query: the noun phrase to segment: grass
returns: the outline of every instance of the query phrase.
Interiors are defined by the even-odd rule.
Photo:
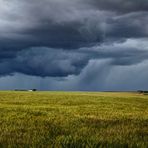
[[[148,96],[135,93],[102,93],[80,92],[0,92],[0,148],[10,147],[11,148],[25,148],[30,147],[34,148],[38,147],[45,148],[51,147],[64,148],[84,148],[113,147],[121,148],[119,147],[148,148]]]

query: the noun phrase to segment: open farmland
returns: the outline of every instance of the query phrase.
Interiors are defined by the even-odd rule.
[[[139,147],[148,148],[148,95],[146,95],[135,93],[102,93],[80,92],[12,92],[5,92],[0,92],[0,147],[15,147],[25,148],[28,147],[43,147],[48,148],[52,147],[63,148],[81,148],[116,147],[132,147],[134,148]]]

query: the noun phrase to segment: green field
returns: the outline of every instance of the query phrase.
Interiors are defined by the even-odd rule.
[[[0,92],[0,148],[11,147],[18,148],[16,147],[24,148],[28,147],[43,148],[53,147],[62,148],[86,148],[113,147],[118,148],[123,147],[144,148],[148,148],[148,95],[146,95],[135,93],[100,93],[78,92]]]

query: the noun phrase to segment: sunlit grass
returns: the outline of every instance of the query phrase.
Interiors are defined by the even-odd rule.
[[[135,93],[102,93],[80,92],[0,92],[0,147],[45,147],[81,148],[86,147],[90,148],[107,147],[132,147],[134,148],[139,147],[148,148],[148,96]]]

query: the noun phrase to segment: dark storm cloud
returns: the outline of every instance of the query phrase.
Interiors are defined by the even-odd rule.
[[[97,7],[98,8],[102,10],[113,11],[123,13],[127,13],[141,11],[148,11],[148,1],[146,0],[91,0],[90,3],[91,3]]]
[[[126,38],[124,39],[131,38],[137,38],[148,37],[148,24],[147,26],[148,18],[148,12],[141,12],[139,13],[135,13],[127,14],[123,16],[117,16],[112,19],[112,21],[111,19],[109,23],[111,26],[111,28],[109,32],[107,32],[108,36],[118,39],[116,38]]]
[[[63,50],[59,49],[58,50],[47,48],[42,47],[38,48],[33,48],[21,51],[22,52],[18,52],[15,58],[6,59],[1,62],[0,67],[1,70],[0,75],[12,74],[16,72],[21,73],[23,73],[29,75],[34,75],[43,77],[48,76],[49,76],[58,77],[56,76],[62,77],[67,76],[71,74],[79,74],[82,68],[84,68],[84,66],[86,66],[89,59],[89,55],[85,55],[85,53],[73,52],[67,52]]]
[[[31,47],[40,46],[44,46],[56,48],[62,48],[66,49],[77,48],[103,42],[105,37],[113,38],[132,37],[143,37],[148,36],[148,31],[144,31],[147,25],[147,21],[148,17],[147,12],[141,12],[147,5],[147,1],[124,1],[126,0],[112,1],[108,0],[104,1],[101,0],[97,1],[94,0],[90,2],[91,1],[76,0],[72,2],[65,0],[43,0],[42,2],[38,0],[32,0],[22,1],[18,0],[12,1],[9,0],[5,1],[1,1],[0,20],[0,49],[3,50],[11,49],[14,50],[18,50]],[[138,13],[134,13],[130,15],[126,16],[122,16],[109,11],[112,10],[112,5],[117,7],[113,7],[116,10],[123,8],[123,10],[127,10],[124,7],[128,4],[130,7],[132,13],[134,9],[142,10]],[[97,10],[94,4],[95,2],[99,4],[97,6]],[[138,5],[139,2],[142,5]],[[106,6],[107,8],[101,7]]]
[[[1,10],[2,12],[0,16],[3,18],[0,21],[1,25],[0,26],[1,36],[0,34],[1,51],[3,48],[12,49],[18,49],[30,47],[35,46],[44,46],[66,48],[74,48],[87,45],[94,42],[98,42],[101,40],[101,36],[93,33],[96,31],[95,27],[93,30],[93,25],[97,21],[92,17],[107,17],[102,14],[89,9],[83,4],[81,0],[73,2],[70,2],[66,0],[59,1],[59,0],[54,1],[50,0],[43,0],[42,2],[38,1],[31,0],[33,1],[20,1],[16,0],[12,2],[13,1],[2,1]],[[97,18],[99,22],[102,22],[102,19]],[[101,32],[101,30],[97,30],[97,31]]]
[[[148,49],[146,48],[147,44],[148,43],[146,39],[144,41],[144,39],[140,41],[138,40],[139,39],[135,40],[130,39],[125,42],[121,43],[115,43],[111,45],[106,44],[92,47],[82,48],[76,50],[72,50],[66,51],[68,50],[50,48],[44,47],[25,49],[17,53],[14,58],[9,58],[1,61],[0,67],[1,71],[0,74],[3,75],[16,73],[23,73],[29,75],[33,75],[43,77],[51,76],[52,77],[65,77],[69,75],[79,75],[82,71],[88,64],[90,60],[104,60],[108,61],[107,63],[108,67],[116,66],[120,65],[121,66],[126,66],[135,65],[142,62],[147,59],[148,55]]]
[[[147,0],[85,0],[76,0],[72,1],[66,0],[25,0],[27,1],[19,0],[10,1],[12,0],[0,0],[0,75],[2,76],[17,73],[22,73],[28,75],[32,75],[44,77],[48,76],[55,77],[65,77],[71,75],[79,75],[91,60],[99,60],[105,59],[110,67],[120,65],[124,66],[135,65],[147,59],[148,53],[147,47],[148,27],[147,23],[148,21],[148,4]],[[138,46],[132,46],[136,44]]]

